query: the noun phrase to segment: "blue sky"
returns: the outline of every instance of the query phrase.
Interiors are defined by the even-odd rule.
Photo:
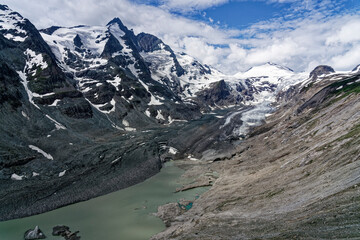
[[[199,14],[194,15],[199,19],[205,19],[213,22],[220,25],[227,26],[233,28],[239,28],[239,29],[247,27],[257,22],[266,20],[277,16],[281,16],[284,14],[284,10],[289,7],[290,4],[268,4],[264,2],[257,1],[253,2],[245,1],[247,2],[233,2],[229,3],[219,6],[210,8],[203,11]]]
[[[320,64],[332,65],[337,70],[350,70],[360,63],[360,0],[105,0],[101,1],[95,0],[40,0],[36,1],[16,0],[2,0],[11,8],[29,19],[39,28],[43,28],[54,25],[65,26],[72,26],[81,24],[94,25],[104,25],[114,17],[120,17],[127,27],[134,29],[135,33],[146,32],[153,34],[159,37],[176,51],[182,51],[226,73],[234,73],[245,70],[252,66],[263,64],[270,61],[289,67],[297,71],[308,71]]]

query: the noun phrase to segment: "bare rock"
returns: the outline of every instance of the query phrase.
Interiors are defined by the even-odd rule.
[[[80,232],[78,231],[77,231],[73,233],[71,232],[69,227],[67,226],[61,225],[63,226],[55,226],[53,229],[52,235],[55,236],[61,236],[66,240],[80,240],[80,236],[78,236],[76,235]]]
[[[163,220],[167,228],[168,227],[169,227],[171,222],[178,216],[182,214],[183,212],[184,211],[180,208],[178,203],[167,203],[169,204],[163,205],[158,207],[158,211],[156,215],[158,217]]]
[[[42,231],[40,230],[38,226],[37,225],[34,229],[30,229],[25,232],[24,237],[25,240],[30,240],[41,239],[45,239],[46,237]]]
[[[310,74],[310,78],[316,78],[321,75],[325,74],[334,73],[335,71],[332,67],[325,65],[319,65],[321,66],[317,66]]]

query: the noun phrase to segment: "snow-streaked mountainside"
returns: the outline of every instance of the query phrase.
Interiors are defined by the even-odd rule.
[[[319,66],[310,73],[296,73],[285,67],[270,63],[254,67],[245,72],[232,75],[224,74],[186,54],[175,52],[158,37],[145,33],[135,34],[116,17],[105,26],[52,27],[38,31],[32,23],[4,5],[0,5],[0,179],[3,184],[0,194],[3,203],[0,207],[0,220],[30,215],[101,195],[135,184],[157,173],[165,160],[187,157],[198,159],[209,157],[215,158],[236,145],[239,139],[246,138],[252,128],[264,122],[266,116],[272,113],[278,102],[295,96],[315,84],[339,81],[347,77],[351,80],[328,90],[337,91],[358,85],[359,65],[351,72],[335,72],[330,66]],[[320,97],[304,105],[304,109],[317,104]],[[58,194],[49,196],[49,190]]]
[[[42,36],[51,48],[64,70],[73,74],[80,91],[89,96],[88,92],[92,91],[95,96],[99,95],[95,88],[110,82],[115,88],[122,85],[120,75],[112,76],[105,80],[97,79],[93,77],[78,77],[79,73],[86,71],[115,68],[108,63],[114,61],[120,63],[120,68],[132,77],[136,77],[144,88],[148,89],[152,84],[142,79],[142,75],[150,74],[150,78],[169,90],[184,102],[203,102],[202,93],[217,86],[217,82],[224,81],[231,98],[215,99],[204,106],[217,107],[241,104],[257,104],[275,94],[276,90],[285,88],[300,81],[305,75],[295,73],[290,69],[270,63],[252,68],[246,72],[233,75],[227,75],[220,72],[215,69],[201,63],[192,57],[184,53],[176,53],[167,45],[153,35],[142,33],[136,36],[124,26],[119,19],[114,19],[105,27],[98,27],[80,26],[69,28],[53,27],[42,31]],[[148,92],[151,97],[149,105],[161,105],[163,97],[150,89]],[[89,99],[90,103],[99,110],[108,114],[115,109],[102,110],[103,105],[109,102],[98,105]],[[149,68],[145,70],[140,67],[145,65]]]
[[[71,95],[79,98],[75,108],[63,110],[69,114],[85,117],[91,117],[94,111],[102,113],[112,127],[120,130],[131,131],[153,124],[170,124],[177,120],[187,120],[199,118],[202,112],[208,112],[214,109],[232,106],[253,105],[266,106],[276,101],[276,94],[287,89],[307,78],[307,73],[294,73],[291,69],[272,63],[254,67],[245,72],[232,75],[224,74],[209,66],[203,64],[187,54],[175,52],[157,37],[150,34],[142,33],[136,35],[123,24],[120,19],[115,18],[105,26],[89,26],[61,27],[55,26],[41,30],[41,37],[34,27],[30,27],[36,36],[35,40],[41,42],[42,48],[32,49],[34,43],[22,51],[26,61],[24,68],[16,70],[27,93],[29,102],[39,109],[43,106],[60,107],[65,105],[69,107],[66,99]],[[32,24],[4,5],[1,10],[1,32],[6,39],[16,43],[29,42],[35,39],[30,37],[28,26]],[[57,80],[51,82],[51,87],[46,84],[38,84],[40,78],[46,72],[51,72],[50,77]]]

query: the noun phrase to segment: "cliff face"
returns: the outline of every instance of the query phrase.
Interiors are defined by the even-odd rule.
[[[359,238],[360,218],[360,177],[360,77],[358,73],[343,75],[330,75],[313,84],[310,88],[303,85],[298,85],[281,94],[283,101],[276,112],[266,119],[266,123],[254,129],[229,160],[217,161],[210,163],[203,163],[187,171],[194,177],[212,171],[220,172],[220,176],[209,191],[196,200],[190,210],[178,216],[160,213],[170,227],[151,239],[308,239]]]

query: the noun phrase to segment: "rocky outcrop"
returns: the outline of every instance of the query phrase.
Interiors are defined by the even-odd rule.
[[[172,222],[174,221],[176,217],[181,215],[183,212],[178,203],[168,203],[168,204],[160,206],[158,208],[156,215],[158,217],[165,223],[166,227],[170,227],[171,223]]]
[[[316,79],[318,76],[331,73],[334,73],[335,71],[332,67],[325,65],[319,65],[321,66],[317,66],[312,72],[311,70],[309,77],[313,79]]]
[[[56,226],[53,228],[52,235],[55,236],[60,236],[64,238],[66,240],[80,240],[81,238],[82,237],[76,235],[80,232],[79,231],[73,232],[71,232],[69,227],[67,226],[61,225],[63,226]]]
[[[32,229],[26,231],[24,235],[24,239],[27,240],[28,240],[45,239],[46,237],[42,231],[40,230],[38,226],[36,226],[35,229],[32,230]]]
[[[200,104],[205,106],[203,107],[207,107],[209,106],[214,107],[217,105],[222,106],[239,104],[241,103],[243,99],[241,95],[236,95],[232,93],[232,90],[229,85],[226,84],[224,80],[221,80],[221,81],[210,84],[209,88],[207,88],[203,90],[198,92],[196,97],[195,100]]]

